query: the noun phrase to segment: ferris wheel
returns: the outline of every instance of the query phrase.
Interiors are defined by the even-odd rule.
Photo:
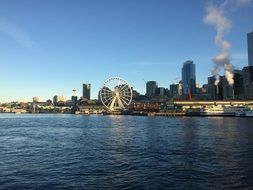
[[[130,86],[127,81],[122,78],[118,77],[112,77],[105,81],[105,82],[101,88],[100,91],[100,98],[104,106],[111,111],[120,110],[122,110],[129,106],[132,100],[132,90]]]

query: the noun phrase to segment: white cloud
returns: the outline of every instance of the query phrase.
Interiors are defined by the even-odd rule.
[[[226,8],[228,12],[229,11],[235,11],[239,8],[241,7],[248,6],[253,2],[253,0],[225,0],[223,4],[222,3],[222,7]]]
[[[15,24],[10,22],[11,21],[5,20],[7,19],[0,18],[0,33],[6,34],[18,43],[24,47],[31,49],[34,51],[40,51],[40,49],[37,43],[32,40],[31,38],[22,28]]]

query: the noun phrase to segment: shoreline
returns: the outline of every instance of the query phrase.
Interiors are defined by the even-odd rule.
[[[77,114],[73,113],[28,113],[30,112],[23,113],[5,112],[0,112],[0,116],[2,114],[21,115],[45,115],[49,114],[62,115],[66,114],[69,115],[76,115],[89,116],[93,115],[100,116],[112,115],[129,116],[138,116],[155,117],[232,117],[249,118],[253,118],[253,117],[249,116],[245,116],[227,115],[204,115],[193,113],[195,114],[183,113],[170,113],[166,114],[157,112],[157,113],[152,112],[152,113],[130,114],[113,114],[109,113],[105,114],[87,114],[81,113]]]

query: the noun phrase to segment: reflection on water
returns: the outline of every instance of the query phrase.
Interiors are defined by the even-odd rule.
[[[0,114],[0,184],[3,189],[88,189],[185,189],[230,189],[234,188],[249,189],[253,186],[253,133],[253,118],[234,118],[180,117],[145,117],[123,116],[94,116],[72,115],[39,115],[25,114],[18,115]]]

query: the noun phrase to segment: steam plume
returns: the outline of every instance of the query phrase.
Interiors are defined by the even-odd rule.
[[[234,83],[233,76],[233,66],[230,61],[230,57],[229,50],[231,46],[229,42],[225,40],[224,39],[224,34],[230,30],[231,26],[231,21],[225,16],[224,7],[225,6],[218,6],[210,5],[206,7],[207,14],[204,18],[204,22],[215,27],[216,33],[215,40],[215,44],[218,46],[219,50],[219,54],[217,55],[212,59],[214,63],[214,66],[212,70],[212,73],[215,77],[215,86],[216,84],[217,86],[220,81],[220,77],[219,72],[220,74],[221,69],[224,69],[224,73],[229,85],[233,85]]]
[[[224,68],[224,74],[228,82],[231,87],[234,83],[233,76],[233,65],[231,64],[230,53],[229,55],[229,50],[231,46],[229,42],[225,40],[224,39],[224,34],[230,30],[231,26],[231,20],[226,16],[228,12],[232,12],[236,10],[241,7],[246,6],[252,3],[253,1],[253,0],[224,0],[222,4],[219,6],[214,6],[213,4],[209,4],[206,8],[206,12],[207,12],[206,16],[204,18],[204,23],[214,26],[216,31],[215,42],[219,49],[219,54],[212,59],[214,63],[214,66],[212,70],[212,74],[216,77],[215,85],[219,85],[218,84],[220,80],[220,76],[219,74],[222,68],[223,70]]]

